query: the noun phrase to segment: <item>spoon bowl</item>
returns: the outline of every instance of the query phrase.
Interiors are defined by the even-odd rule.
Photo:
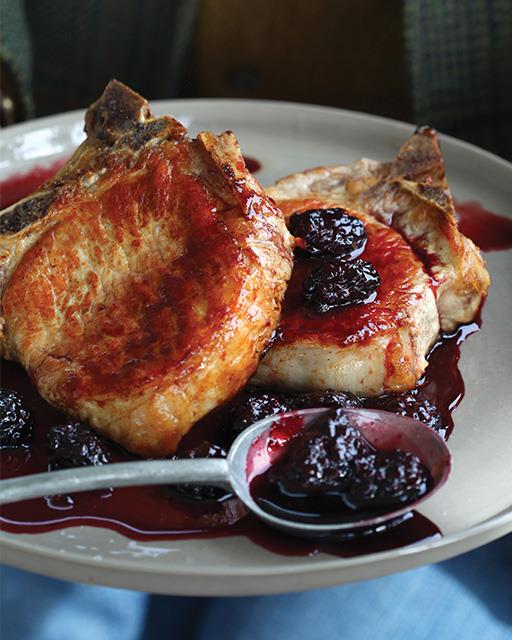
[[[285,452],[288,441],[330,409],[322,408],[300,410],[267,418],[252,425],[237,436],[226,459],[151,460],[54,471],[0,481],[0,504],[59,494],[70,494],[82,491],[129,486],[182,484],[187,483],[218,486],[233,491],[249,510],[269,525],[294,535],[319,538],[326,537],[351,537],[373,533],[398,523],[407,518],[408,514],[443,485],[449,474],[451,463],[450,453],[439,435],[420,422],[379,410],[361,409],[346,409],[352,423],[377,450],[398,449],[417,455],[430,472],[433,482],[429,491],[416,501],[376,517],[346,520],[322,524],[302,522],[278,517],[262,509],[252,495],[250,489],[251,481],[270,467]]]
[[[243,432],[232,445],[228,457],[231,486],[250,511],[272,526],[295,535],[310,537],[351,537],[370,534],[400,523],[418,506],[440,489],[447,479],[451,468],[451,456],[443,439],[434,431],[419,421],[380,410],[362,409],[345,409],[351,421],[376,450],[400,449],[418,456],[431,475],[433,481],[430,490],[417,500],[374,517],[344,519],[331,523],[310,523],[281,518],[262,509],[251,493],[250,486],[253,479],[268,469],[286,451],[286,441],[290,441],[297,432],[304,429],[330,409],[322,408],[301,410],[264,419]]]

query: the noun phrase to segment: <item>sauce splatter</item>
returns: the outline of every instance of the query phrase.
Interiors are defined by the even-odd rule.
[[[512,249],[512,219],[493,213],[477,202],[469,201],[471,202],[455,202],[456,210],[459,217],[459,221],[458,225],[461,232],[475,242],[482,251],[499,251]]]
[[[67,158],[61,158],[46,167],[40,166],[34,167],[30,172],[21,174],[16,174],[1,182],[0,185],[0,209],[4,209],[12,204],[36,191],[41,185],[56,174],[60,170],[67,160]]]
[[[261,162],[259,161],[254,158],[248,156],[244,156],[244,160],[248,171],[253,174],[261,170],[262,166]]]

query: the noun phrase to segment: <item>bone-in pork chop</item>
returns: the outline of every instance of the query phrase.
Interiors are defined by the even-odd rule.
[[[422,258],[436,282],[436,299],[442,331],[453,331],[459,324],[470,322],[475,316],[489,288],[490,278],[478,249],[473,242],[459,231],[453,200],[446,180],[444,165],[436,132],[428,127],[421,127],[404,143],[393,163],[384,163],[363,159],[352,164],[318,168],[281,179],[266,192],[280,203],[294,199],[319,198],[375,217],[398,231]]]
[[[260,355],[278,322],[282,299],[291,270],[291,240],[281,214],[247,170],[234,135],[205,132],[190,140],[183,126],[170,117],[152,118],[146,100],[114,80],[86,114],[87,139],[55,178],[35,194],[3,212],[0,217],[0,253],[2,318],[2,355],[19,361],[29,372],[42,396],[55,406],[89,423],[103,434],[138,454],[156,456],[172,453],[182,437],[196,421],[239,390],[256,369]]]
[[[425,357],[438,335],[439,324],[431,278],[408,244],[397,232],[366,214],[350,210],[350,214],[363,222],[368,241],[360,258],[370,263],[379,274],[380,284],[372,301],[320,312],[304,299],[304,284],[309,275],[322,265],[323,260],[297,254],[284,302],[278,338],[263,359],[253,380],[257,384],[279,386],[302,390],[336,389],[367,396],[413,388],[428,364]],[[316,210],[332,210],[337,205],[330,200],[306,199],[279,200],[285,214]]]
[[[280,336],[261,363],[254,380],[258,384],[272,384],[301,389],[320,389],[331,388],[367,395],[410,389],[416,385],[428,364],[425,358],[440,329],[451,332],[458,324],[473,320],[489,286],[489,277],[477,247],[458,231],[453,203],[445,178],[443,163],[436,134],[431,128],[421,128],[405,143],[394,162],[385,164],[369,160],[361,160],[353,164],[314,169],[282,179],[266,191],[276,200],[288,219],[295,213],[308,210],[345,207],[364,222],[368,240],[361,257],[373,264],[382,279],[374,301],[317,314],[304,300],[304,281],[315,265],[311,258],[298,257],[283,307]]]

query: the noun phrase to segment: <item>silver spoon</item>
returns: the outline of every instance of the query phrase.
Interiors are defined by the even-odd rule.
[[[420,422],[383,411],[364,409],[345,410],[352,422],[376,449],[400,449],[417,455],[433,476],[433,484],[429,492],[415,502],[376,517],[324,524],[301,522],[278,517],[263,510],[252,496],[250,490],[251,479],[267,470],[271,463],[271,451],[276,451],[276,443],[284,432],[288,433],[303,429],[329,409],[305,409],[264,419],[243,431],[233,443],[226,459],[154,460],[119,463],[49,472],[0,481],[0,505],[40,497],[91,490],[129,486],[182,484],[187,483],[218,486],[230,490],[259,518],[274,527],[295,535],[312,537],[341,536],[351,537],[377,531],[402,521],[409,513],[441,487],[447,479],[451,464],[450,454],[444,442],[438,434]]]

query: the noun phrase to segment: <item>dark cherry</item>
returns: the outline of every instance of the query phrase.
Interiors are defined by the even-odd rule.
[[[296,237],[302,238],[305,242],[303,249],[307,254],[316,257],[336,257],[355,258],[363,252],[367,239],[363,222],[351,215],[344,208],[328,208],[324,209],[313,209],[291,215],[289,223],[289,230]]]
[[[368,453],[354,460],[352,468],[352,481],[346,493],[345,503],[350,507],[355,508],[360,507],[371,501],[375,498],[377,491],[376,473],[377,453],[373,450]]]
[[[356,511],[359,517],[372,517],[417,500],[429,490],[432,480],[430,474],[419,458],[410,453],[399,450],[383,451],[376,450],[356,427],[351,424],[350,417],[343,409],[337,408],[320,417],[291,441],[282,457],[251,485],[251,490],[263,508],[275,513],[286,513],[301,520],[330,521],[345,517],[353,518]]]
[[[373,408],[392,412],[398,415],[409,417],[422,422],[439,433],[444,436],[446,432],[446,426],[445,426],[440,412],[436,406],[426,398],[420,397],[418,388],[413,390],[394,394],[388,394],[375,398],[371,398],[366,401],[366,406]]]
[[[222,501],[233,495],[222,488],[212,486],[188,484],[184,484],[171,487],[171,492],[178,497],[194,501]],[[202,441],[197,445],[188,449],[179,452],[173,459],[219,458],[226,458],[228,452],[222,447],[207,441]]]
[[[104,464],[110,462],[110,454],[101,438],[88,426],[78,421],[52,427],[47,434],[46,438],[49,466],[52,470]]]
[[[317,313],[325,313],[334,309],[356,304],[371,302],[375,299],[376,291],[380,284],[380,279],[379,275],[371,263],[361,259],[357,259],[353,261],[331,260],[326,262],[316,269],[305,279],[303,287],[303,298]]]
[[[349,392],[337,391],[330,389],[323,391],[319,391],[304,393],[297,396],[294,400],[295,407],[299,409],[329,407],[338,407],[346,409],[359,408],[362,406],[361,400],[355,395]]]
[[[30,410],[26,405],[21,395],[14,391],[4,389],[0,389],[0,448],[11,448],[24,447],[28,445],[32,437],[34,423],[32,414]]]
[[[256,422],[267,417],[290,411],[295,408],[293,398],[287,394],[269,391],[255,387],[248,387],[242,396],[239,403],[235,406],[231,414],[230,424],[228,425],[227,430],[232,440],[242,432],[242,431]]]
[[[351,425],[347,415],[342,409],[337,408],[320,417],[299,437],[290,444],[285,460],[271,467],[268,476],[269,482],[277,484],[282,492],[290,496],[297,495],[316,495],[334,490],[338,491],[345,486],[351,476],[353,460],[369,453],[369,445],[357,428]]]
[[[239,400],[235,405],[231,413],[230,419],[224,429],[225,436],[222,440],[229,445],[242,431],[256,422],[265,418],[298,409],[321,407],[357,408],[362,406],[361,400],[352,393],[332,390],[302,393],[293,395],[251,386],[246,388]]]
[[[392,453],[387,454],[383,452],[378,453],[367,460],[362,460],[354,470],[354,481],[345,495],[346,502],[355,509],[371,506],[380,508],[393,507],[400,503],[406,504],[417,500],[429,490],[431,482],[430,474],[418,457],[408,452],[398,450]]]

